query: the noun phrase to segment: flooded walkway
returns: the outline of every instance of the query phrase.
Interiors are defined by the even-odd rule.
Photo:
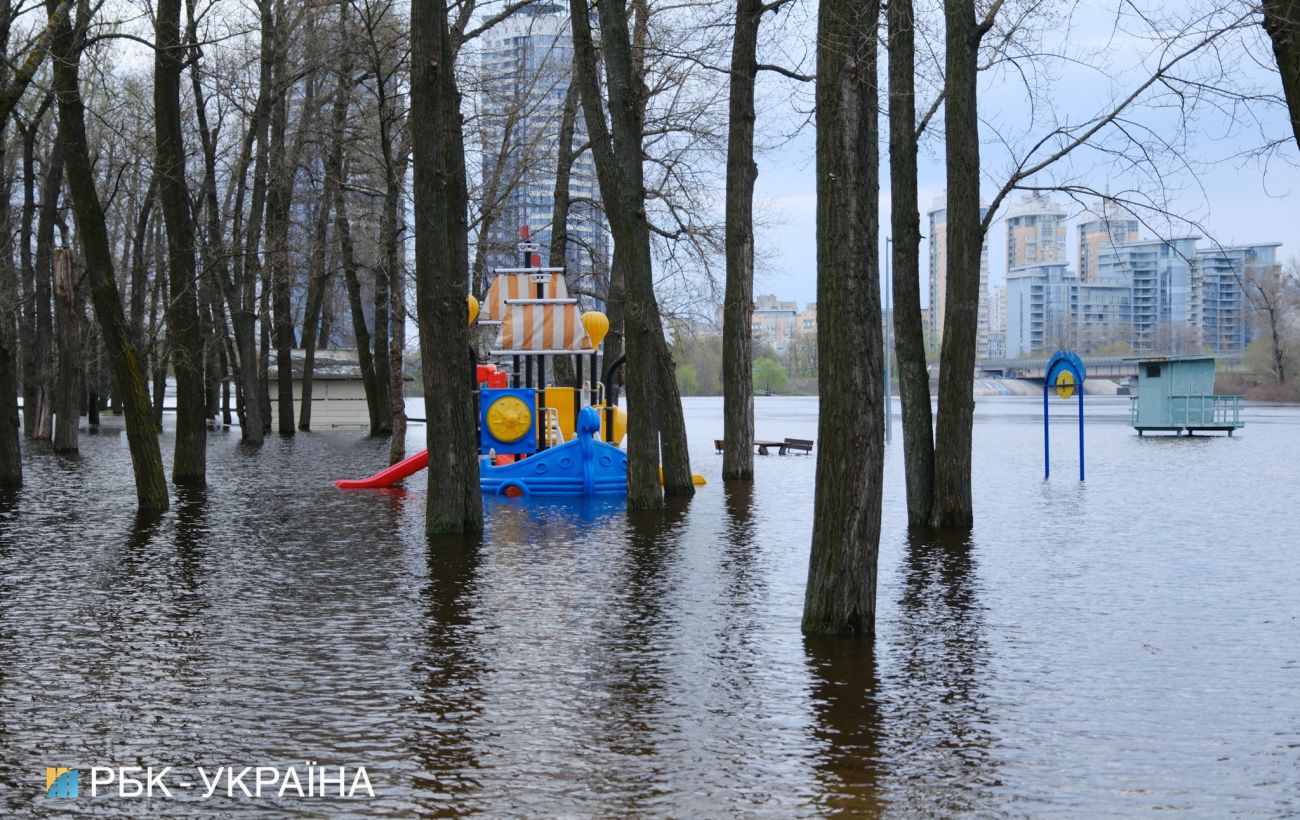
[[[491,504],[483,540],[424,541],[422,478],[403,491],[337,492],[332,480],[369,474],[385,462],[387,444],[337,432],[271,439],[258,456],[240,450],[235,431],[212,434],[209,490],[178,497],[162,521],[136,521],[128,457],[113,434],[85,437],[79,462],[30,451],[24,491],[0,500],[0,815],[61,812],[248,816],[306,810],[321,815],[648,815],[993,814],[1094,816],[1171,809],[1209,816],[1300,813],[1300,510],[1300,408],[1247,407],[1247,427],[1234,438],[1139,439],[1127,425],[1127,400],[1090,400],[1087,485],[1072,480],[1074,420],[1057,421],[1052,482],[1042,482],[1041,404],[1012,397],[981,399],[976,420],[976,530],[958,542],[905,532],[900,436],[889,446],[876,641],[806,640],[799,633],[817,458],[760,457],[753,487],[724,487],[712,440],[721,437],[721,400],[687,399],[694,469],[711,479],[692,502],[656,516],[628,516],[619,504]],[[174,790],[175,800],[88,798],[89,766],[307,766],[366,766],[375,798],[226,797]],[[816,438],[815,399],[758,399],[758,436]],[[72,802],[43,798],[46,766],[82,767],[81,797]]]

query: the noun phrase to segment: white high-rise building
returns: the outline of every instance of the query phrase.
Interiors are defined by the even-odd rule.
[[[1005,220],[1007,241],[1007,270],[1033,265],[1066,263],[1066,211],[1047,196],[1028,196],[1011,208]]]
[[[938,351],[942,345],[942,334],[946,312],[946,295],[948,266],[947,255],[947,218],[946,195],[935,198],[932,210],[928,213],[929,225],[929,326],[928,330],[930,342]],[[977,320],[977,358],[989,358],[989,257],[987,235],[981,249],[978,315]],[[982,219],[986,213],[987,209],[981,205],[980,214]]]
[[[1140,224],[1133,215],[1109,202],[1103,201],[1090,211],[1078,227],[1077,269],[1083,282],[1094,282],[1098,280],[1098,261],[1102,252],[1115,249],[1123,245],[1138,241]]]
[[[572,75],[572,45],[567,6],[545,2],[525,7],[486,33],[481,57],[482,177],[485,194],[497,193],[495,220],[487,237],[489,267],[514,266],[521,262],[517,247],[522,225],[531,227],[531,239],[545,250],[549,247],[561,122],[566,95]],[[609,233],[598,205],[600,198],[592,151],[583,151],[573,162],[569,188],[572,201],[568,216],[569,244],[565,260],[547,260],[548,264],[582,274],[608,266]],[[573,141],[575,149],[587,141],[585,121],[579,105]]]

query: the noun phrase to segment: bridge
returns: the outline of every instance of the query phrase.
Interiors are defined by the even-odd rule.
[[[1021,359],[989,359],[976,361],[976,376],[983,378],[1001,378],[1040,381],[1044,378],[1049,359],[1045,357]],[[1118,379],[1137,377],[1137,362],[1132,357],[1118,357],[1082,356],[1088,377]],[[1218,356],[1219,368],[1225,372],[1243,372],[1241,355]],[[1154,357],[1162,354],[1144,354],[1144,357]]]

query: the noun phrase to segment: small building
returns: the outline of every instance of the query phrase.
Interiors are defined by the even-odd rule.
[[[1188,355],[1131,359],[1138,367],[1137,394],[1131,397],[1131,424],[1141,435],[1148,430],[1193,434],[1198,431],[1232,431],[1245,425],[1241,418],[1242,396],[1214,395],[1215,357],[1207,355]]]
[[[355,349],[315,350],[312,374],[312,403],[311,424],[312,430],[347,429],[369,429],[369,414],[358,354]],[[292,353],[292,372],[295,420],[300,419],[305,350],[295,349]],[[274,427],[278,412],[278,369],[273,355],[270,363],[268,388],[271,400],[271,423]]]

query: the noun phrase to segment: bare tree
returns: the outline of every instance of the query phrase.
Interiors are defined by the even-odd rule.
[[[891,199],[891,212],[894,314],[894,332],[901,403],[908,519],[911,526],[928,526],[933,495],[934,465],[930,379],[926,361],[926,344],[920,306],[920,219],[917,188],[917,159],[920,134],[916,122],[916,23],[912,0],[892,0],[887,4]]]
[[[167,233],[169,290],[167,317],[177,383],[176,439],[172,482],[182,485],[203,485],[206,480],[206,401],[204,383],[204,345],[199,318],[198,282],[195,254],[195,231],[185,173],[186,165],[180,102],[183,48],[181,40],[181,0],[158,0],[155,16],[155,69],[154,88],[158,192]]]
[[[111,250],[102,209],[95,187],[94,171],[90,157],[79,78],[81,47],[79,40],[89,22],[90,6],[86,0],[80,0],[76,28],[65,19],[57,26],[51,49],[54,60],[54,87],[59,106],[61,138],[67,147],[68,184],[89,280],[92,300],[123,402],[127,435],[135,476],[138,503],[142,510],[156,511],[167,508],[169,499],[156,429],[150,417],[143,376],[125,318],[113,268]],[[45,0],[51,13],[58,9],[55,0]]]
[[[819,15],[817,74],[817,183],[819,440],[836,444],[818,449],[813,537],[802,624],[804,633],[870,634],[874,632],[876,573],[881,521],[884,444],[883,412],[884,390],[879,277],[878,208],[879,194],[877,54],[879,3],[850,0],[822,0]]]
[[[426,527],[428,534],[481,531],[483,514],[478,477],[477,445],[471,391],[472,381],[465,289],[468,278],[468,259],[466,213],[468,204],[460,98],[454,74],[454,53],[445,0],[412,3],[411,18],[411,131],[413,154],[416,256],[416,284],[424,382],[429,463]]]
[[[628,408],[633,421],[629,435],[628,507],[646,509],[663,507],[659,470],[662,462],[664,492],[687,496],[694,492],[686,444],[680,396],[654,290],[649,227],[645,211],[646,193],[642,145],[646,86],[633,48],[627,10],[621,3],[600,0],[596,5],[600,20],[610,122],[607,126],[597,76],[597,59],[585,0],[570,0],[577,70],[585,120],[594,156],[601,195],[614,239],[614,256],[609,297],[611,328],[623,326],[628,366]],[[616,340],[606,339],[606,357],[615,356]]]
[[[1248,302],[1256,314],[1257,322],[1268,347],[1272,374],[1279,384],[1287,383],[1289,376],[1289,365],[1296,352],[1296,341],[1291,330],[1295,323],[1295,316],[1300,307],[1300,259],[1293,258],[1284,266],[1251,266],[1245,272],[1241,283]]]

